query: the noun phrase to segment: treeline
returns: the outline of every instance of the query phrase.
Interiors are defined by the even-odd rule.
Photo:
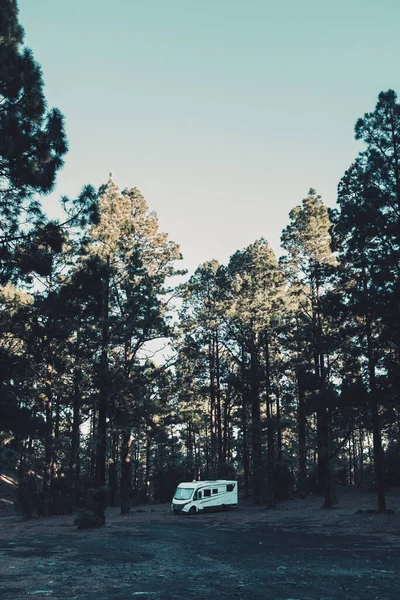
[[[327,508],[335,503],[335,482],[376,486],[379,511],[385,512],[385,490],[389,484],[399,484],[400,382],[400,276],[400,108],[394,91],[381,92],[375,110],[356,121],[355,133],[363,148],[338,185],[338,209],[329,210],[314,190],[290,212],[288,224],[282,233],[282,256],[278,259],[264,238],[233,254],[227,265],[205,261],[188,281],[182,284],[179,247],[159,231],[157,219],[137,188],[120,190],[111,177],[98,191],[87,185],[77,200],[61,199],[66,218],[52,222],[41,212],[40,196],[51,191],[68,148],[61,112],[46,109],[40,68],[24,45],[15,1],[1,0],[0,31],[0,469],[15,469],[19,479],[19,502],[26,515],[71,512],[77,507],[92,509],[99,524],[105,524],[105,505],[120,505],[122,514],[129,512],[132,501],[169,501],[176,484],[183,479],[239,477],[244,495],[271,508],[290,493],[320,492]],[[165,345],[164,360],[155,362],[154,353]]]

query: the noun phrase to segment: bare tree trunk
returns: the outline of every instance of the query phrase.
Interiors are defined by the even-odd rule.
[[[221,404],[221,398],[220,375],[220,368],[219,347],[218,330],[216,330],[215,335],[215,354],[216,376],[216,392],[217,426],[217,446],[218,464],[222,464],[223,460],[222,443],[222,427]]]
[[[192,421],[189,419],[187,426],[187,467],[190,472],[195,479],[194,455],[193,457],[193,440]]]
[[[208,430],[207,423],[205,423],[205,441],[204,448],[205,468],[205,472],[207,477],[209,476],[210,466],[210,462],[209,441],[209,435]]]
[[[95,477],[96,462],[96,458],[97,442],[96,443],[97,435],[97,412],[96,401],[92,407],[91,426],[90,434],[91,442],[90,458],[89,469],[89,474],[91,478]]]
[[[359,459],[357,451],[357,448],[355,434],[354,428],[351,435],[352,450],[353,458],[353,465],[354,481],[354,485],[358,485],[359,481]]]
[[[105,524],[106,492],[105,493],[106,475],[106,460],[107,412],[109,389],[109,363],[108,359],[109,341],[109,268],[110,260],[107,256],[107,264],[102,283],[102,346],[100,366],[99,400],[97,434],[96,469],[95,477],[97,490],[96,499],[95,513],[103,527]]]
[[[280,393],[280,388],[279,381],[276,381],[276,411],[277,433],[277,453],[278,461],[282,463],[283,457],[283,444],[282,435],[281,416]]]
[[[228,387],[226,393],[224,405],[224,415],[223,420],[224,424],[223,429],[223,459],[225,463],[229,458],[230,438],[231,420],[231,393]]]
[[[210,455],[211,463],[211,468],[213,472],[215,472],[217,460],[217,444],[216,421],[216,397],[215,374],[215,338],[212,334],[209,339],[209,363],[210,393],[210,428],[211,456]]]
[[[150,434],[151,433],[147,432],[146,437],[146,460],[145,477],[146,497],[146,501],[149,502],[150,500],[150,470],[151,448],[151,441]]]
[[[373,439],[373,450],[377,490],[378,510],[381,514],[386,512],[386,502],[384,476],[384,456],[382,444],[380,421],[378,402],[378,390],[376,382],[375,365],[375,361],[372,338],[372,327],[369,317],[367,317],[367,354],[369,378],[370,390],[370,404],[372,421]]]
[[[351,438],[349,438],[348,445],[348,456],[349,480],[349,485],[352,486],[353,482],[353,461],[351,443]]]
[[[325,406],[323,406],[323,399],[320,399],[318,408],[317,409],[317,448],[318,452],[317,471],[317,482],[320,493],[324,493],[325,485],[328,477],[329,457],[327,443],[328,445],[328,426],[326,410]]]
[[[57,466],[59,458],[58,459],[60,444],[60,397],[58,393],[55,396],[55,412],[54,427],[53,464],[53,476],[57,475]]]
[[[72,507],[76,506],[77,502],[77,490],[80,473],[80,415],[81,395],[80,391],[81,371],[80,367],[75,363],[74,372],[74,382],[73,405],[72,427],[71,436],[71,448],[70,471],[70,490]]]
[[[298,415],[298,461],[299,465],[298,480],[298,488],[300,492],[305,493],[305,485],[307,476],[306,465],[306,419],[305,398],[304,377],[303,368],[299,367],[297,370],[297,380],[298,402],[297,417]]]
[[[332,508],[335,503],[335,495],[331,470],[330,447],[330,410],[324,405],[324,400],[323,400],[317,414],[317,418],[319,419],[319,439],[320,443],[319,450],[319,460],[318,464],[319,470],[319,480],[324,496],[324,508]]]
[[[304,367],[300,364],[298,364],[296,371],[297,397],[298,401],[297,411],[298,441],[298,477],[297,486],[299,491],[304,494],[305,490],[307,475],[307,464],[306,441],[306,428],[307,424],[305,394],[305,376]],[[297,360],[299,363],[302,351],[301,344],[297,335]],[[296,329],[298,334],[299,328],[299,324],[298,315],[296,315]]]
[[[54,465],[54,450],[53,427],[53,413],[52,402],[53,398],[52,381],[52,369],[49,359],[46,366],[46,377],[45,388],[46,392],[45,409],[45,423],[46,427],[45,432],[45,466],[43,482],[43,512],[46,517],[50,514],[51,506],[52,485]]]
[[[362,428],[359,428],[359,479],[359,483],[363,484],[365,483],[364,460],[364,434]]]
[[[195,470],[195,474],[194,479],[199,480],[200,478],[200,460],[199,453],[200,451],[198,446],[199,446],[196,434],[194,434],[193,439],[194,464]]]
[[[250,471],[249,463],[248,442],[247,435],[248,437],[247,428],[247,385],[246,376],[245,357],[244,348],[242,347],[242,418],[242,426],[243,440],[242,449],[243,463],[244,483],[245,497],[248,498],[249,496],[249,469]]]
[[[267,428],[267,504],[268,508],[273,508],[276,506],[275,495],[275,482],[274,478],[275,474],[275,452],[274,429],[274,424],[272,415],[271,400],[271,378],[270,355],[268,332],[265,331],[264,347],[265,353],[265,369],[266,382],[265,386],[266,392],[266,406]]]
[[[252,489],[253,499],[256,505],[261,504],[262,494],[262,477],[261,473],[262,465],[261,434],[260,402],[259,389],[259,374],[257,350],[256,345],[254,340],[252,340],[250,356],[250,383],[251,405],[252,431]]]
[[[229,421],[228,427],[227,442],[227,459],[231,464],[233,460],[233,450],[232,446],[233,432],[233,427],[231,422]]]
[[[172,423],[170,428],[171,436],[171,453],[172,463],[174,466],[175,462],[175,451],[174,434],[173,427]]]
[[[121,442],[121,476],[120,485],[121,515],[130,514],[131,504],[132,468],[131,459],[131,450],[132,438],[130,429],[122,431]]]
[[[140,446],[138,436],[136,436],[136,441],[134,447],[134,463],[133,484],[133,488],[136,492],[137,491],[139,486],[139,479],[138,474],[139,468],[140,450]]]
[[[118,485],[117,468],[118,447],[119,437],[118,432],[114,432],[112,436],[111,445],[110,459],[109,466],[109,476],[110,498],[110,505],[115,507],[117,502]]]

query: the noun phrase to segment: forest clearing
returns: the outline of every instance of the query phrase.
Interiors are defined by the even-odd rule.
[[[370,492],[346,488],[340,490],[337,508],[332,510],[321,509],[321,498],[311,497],[284,502],[274,510],[266,510],[247,503],[232,511],[193,516],[178,516],[171,514],[170,505],[137,506],[129,515],[120,516],[117,509],[107,509],[107,527],[88,531],[77,530],[69,516],[23,520],[19,517],[9,516],[1,518],[0,549],[1,560],[0,593],[2,600],[29,598],[63,600],[124,600],[142,597],[157,600],[224,598],[247,600],[340,600],[347,597],[356,600],[397,600],[400,581],[400,495],[398,491],[388,494],[388,504],[396,511],[394,515],[369,514],[373,497]]]

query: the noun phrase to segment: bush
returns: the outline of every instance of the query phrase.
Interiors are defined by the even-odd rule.
[[[84,511],[76,517],[74,521],[74,525],[76,525],[78,529],[89,529],[98,528],[102,526],[101,519],[91,511]]]
[[[348,485],[349,481],[349,472],[347,467],[346,466],[342,466],[340,467],[334,471],[334,479],[335,483],[337,483],[341,485]]]
[[[295,482],[290,463],[285,461],[280,461],[275,464],[274,472],[275,490],[275,496],[276,500],[285,500],[289,498],[293,491]]]
[[[95,482],[94,478],[85,477],[81,477],[78,481],[74,482],[76,489],[76,499],[75,497],[76,506],[80,509],[89,509],[88,504],[88,500],[89,496],[88,493],[89,489],[95,488]]]
[[[386,452],[385,459],[385,484],[389,486],[400,486],[400,444],[396,442],[392,442],[388,447]]]
[[[69,479],[65,477],[56,477],[52,480],[51,487],[51,497],[49,509],[49,514],[53,515],[72,514],[72,503],[70,497],[70,490]]]
[[[136,506],[138,505],[147,504],[149,501],[148,493],[146,488],[142,488],[138,489],[131,492],[131,495],[132,505]]]
[[[38,515],[42,512],[43,498],[41,488],[41,480],[33,475],[27,475],[19,482],[16,509],[20,513],[26,518],[32,518],[35,514]]]
[[[316,468],[315,468],[308,471],[306,479],[304,483],[304,492],[307,494],[320,494],[321,490],[317,480],[317,472]]]
[[[105,494],[105,503],[106,507],[109,504],[110,488],[106,486],[96,488],[89,488],[87,491],[86,505],[88,509],[87,513],[88,512],[94,511],[97,506],[99,501],[99,497],[101,494]]]

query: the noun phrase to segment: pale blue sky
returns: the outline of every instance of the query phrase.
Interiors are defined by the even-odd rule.
[[[398,31],[400,4],[397,0],[337,0],[333,2],[312,0],[273,2],[266,0],[71,0],[19,0],[20,20],[26,31],[26,41],[42,66],[49,106],[58,106],[65,115],[70,148],[63,171],[59,174],[56,197],[65,194],[75,197],[86,182],[97,187],[107,180],[110,169],[121,188],[137,186],[142,190],[150,207],[158,213],[161,229],[182,246],[185,266],[191,270],[212,257],[226,263],[230,255],[263,235],[279,253],[279,239],[291,208],[300,202],[310,187],[315,187],[329,206],[335,204],[337,183],[361,147],[353,138],[355,119],[374,108],[379,91],[390,88],[400,91],[400,38]]]

